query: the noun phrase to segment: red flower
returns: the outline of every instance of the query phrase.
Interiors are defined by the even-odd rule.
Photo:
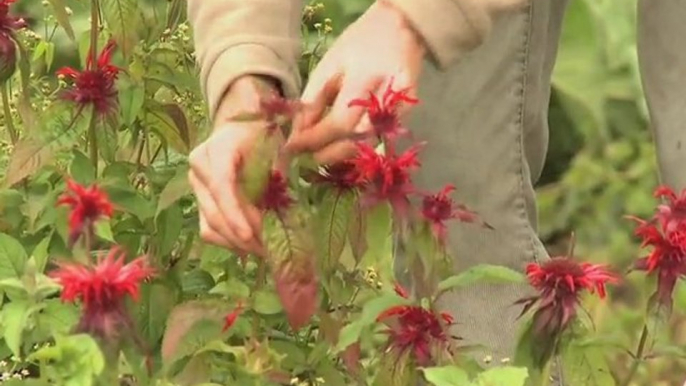
[[[365,108],[377,136],[392,140],[400,136],[407,134],[408,130],[401,126],[398,116],[398,107],[403,103],[414,104],[418,103],[418,100],[407,95],[409,88],[396,91],[392,89],[391,81],[387,87],[381,100],[371,92],[367,99],[354,99],[349,103],[349,107],[357,106]]]
[[[450,314],[446,313],[437,314],[420,306],[410,305],[392,307],[384,311],[377,317],[377,321],[384,321],[389,327],[386,331],[389,337],[386,349],[400,356],[409,350],[418,366],[426,366],[431,364],[436,352],[448,349],[449,335],[446,327],[453,324],[454,320]],[[400,296],[407,298],[409,294],[401,287],[396,284],[396,292]]]
[[[71,212],[69,218],[69,244],[73,245],[85,231],[92,235],[94,222],[103,217],[111,217],[113,211],[113,207],[104,191],[100,190],[98,186],[93,185],[88,188],[82,186],[72,180],[67,180],[68,191],[58,200],[57,205],[66,205],[71,207]]]
[[[265,115],[265,119],[270,122],[274,122],[281,117],[292,120],[301,107],[300,101],[292,101],[284,98],[275,92],[267,97],[260,100],[260,105],[262,113]]]
[[[226,315],[224,325],[222,331],[223,332],[225,332],[233,326],[243,310],[242,304],[240,302],[235,309],[233,311]]]
[[[534,328],[537,333],[546,336],[556,335],[564,330],[575,316],[581,292],[585,290],[592,293],[597,291],[599,298],[605,298],[605,284],[610,283],[617,283],[619,278],[607,270],[605,266],[577,262],[567,257],[556,257],[542,264],[532,263],[528,264],[526,270],[530,284],[538,291],[538,295],[520,300],[517,304],[525,304],[522,315],[538,302],[538,308],[534,316]]]
[[[16,0],[0,0],[0,83],[6,82],[14,73],[16,69],[16,44],[14,38],[14,31],[25,26],[23,19],[14,17],[9,15],[9,7]]]
[[[641,248],[651,246],[652,250],[647,257],[639,259],[635,264],[635,269],[645,271],[649,274],[657,273],[658,278],[657,289],[652,298],[660,305],[665,306],[669,312],[672,307],[672,295],[678,279],[686,275],[686,192],[682,192],[678,198],[671,188],[662,186],[655,190],[655,197],[665,197],[670,201],[666,204],[658,206],[658,210],[651,221],[646,221],[632,217],[631,218],[639,223],[634,234],[642,239]]]
[[[355,164],[351,161],[346,160],[321,167],[319,172],[311,178],[312,182],[322,184],[330,185],[341,190],[348,190],[356,188],[360,185],[360,176]]]
[[[74,80],[73,86],[62,95],[64,99],[73,101],[81,107],[88,105],[92,105],[97,113],[101,115],[108,115],[115,111],[117,104],[117,91],[115,87],[115,83],[120,69],[111,64],[111,59],[112,53],[116,46],[115,41],[110,41],[102,50],[95,64],[92,55],[88,56],[86,68],[84,71],[78,71],[72,68],[68,67],[60,69],[57,73],[60,76],[68,77]]]
[[[425,194],[423,200],[421,213],[424,218],[431,226],[433,233],[440,243],[444,242],[447,230],[445,222],[451,219],[457,219],[462,222],[473,223],[479,219],[478,214],[468,209],[465,205],[461,204],[456,205],[452,198],[448,195],[456,189],[453,185],[446,185],[442,190],[435,194]],[[489,224],[482,222],[483,226],[492,229]]]
[[[410,176],[410,171],[421,166],[417,156],[421,145],[414,146],[402,154],[398,156],[391,152],[387,155],[378,154],[374,148],[364,143],[358,143],[358,155],[352,161],[359,174],[361,182],[363,183],[366,194],[365,201],[369,206],[385,200],[389,201],[396,212],[402,216],[406,215],[409,205],[408,195],[414,191]]]
[[[73,302],[80,301],[83,306],[82,315],[77,329],[81,332],[88,332],[100,337],[109,338],[114,338],[122,328],[129,328],[131,323],[124,307],[124,300],[129,295],[134,301],[138,301],[140,283],[147,278],[153,276],[154,272],[147,264],[144,257],[138,258],[124,265],[125,255],[121,249],[115,248],[108,252],[104,258],[100,257],[95,266],[87,266],[70,263],[61,263],[56,271],[52,272],[51,276],[63,287],[61,299],[66,302]]]
[[[15,36],[14,35],[14,31],[20,28],[26,27],[25,21],[21,18],[14,17],[9,14],[9,8],[11,4],[15,2],[15,0],[0,0],[0,35],[11,37]]]
[[[269,179],[261,200],[258,205],[259,208],[268,211],[281,212],[287,209],[292,205],[294,201],[289,194],[287,181],[283,175],[278,171],[272,171],[269,177]]]

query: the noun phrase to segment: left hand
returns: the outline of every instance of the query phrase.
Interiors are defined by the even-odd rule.
[[[422,41],[401,12],[383,0],[377,0],[368,11],[343,32],[312,73],[301,100],[311,106],[295,127],[285,147],[290,153],[313,152],[318,161],[324,163],[336,162],[354,155],[355,148],[353,139],[368,137],[374,131],[362,107],[347,107],[352,99],[367,99],[370,93],[381,94],[392,81],[394,91],[409,87],[414,90],[421,71],[426,49]],[[324,112],[330,105],[331,109],[324,117]],[[403,114],[407,109],[397,112]]]

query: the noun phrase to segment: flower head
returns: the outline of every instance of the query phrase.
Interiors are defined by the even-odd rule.
[[[26,24],[25,21],[21,18],[14,17],[9,14],[9,9],[11,4],[17,0],[0,0],[0,35],[5,35],[9,37],[13,37],[16,30],[25,27]]]
[[[16,69],[16,63],[17,59],[16,50],[16,44],[14,38],[14,31],[25,26],[24,19],[14,17],[9,14],[9,7],[16,0],[0,0],[0,83],[6,82],[14,73]]]
[[[107,338],[113,338],[121,327],[128,327],[129,320],[124,307],[124,301],[127,296],[138,301],[140,283],[154,274],[153,269],[148,266],[144,257],[138,258],[124,265],[125,255],[121,249],[113,248],[104,257],[100,256],[95,266],[88,266],[70,263],[59,263],[59,268],[50,274],[62,287],[61,299],[66,302],[73,302],[80,301],[83,306],[82,314],[78,327],[79,331],[92,333],[97,336]]]
[[[651,251],[647,256],[636,261],[635,268],[657,276],[657,289],[653,299],[660,305],[666,307],[669,312],[672,306],[672,294],[679,278],[686,276],[686,192],[682,192],[679,197],[669,188],[663,186],[656,189],[655,196],[659,198],[664,197],[668,198],[668,203],[659,206],[656,213],[651,221],[646,221],[631,217],[639,224],[635,230],[635,235],[642,239],[641,248],[652,247]]]
[[[525,305],[522,315],[537,303],[538,308],[534,316],[534,327],[536,332],[545,336],[560,334],[569,324],[576,315],[580,295],[584,290],[592,293],[596,292],[601,299],[605,297],[605,285],[609,283],[618,283],[619,278],[607,270],[605,266],[579,262],[567,257],[556,257],[542,264],[534,263],[528,264],[526,270],[529,281],[533,288],[538,291],[538,295],[520,300],[518,303]]]
[[[448,349],[449,335],[446,327],[453,324],[454,320],[450,314],[446,313],[437,314],[420,306],[412,305],[402,305],[389,308],[383,312],[377,317],[377,321],[384,322],[390,327],[386,330],[388,337],[387,350],[397,355],[401,355],[409,351],[418,366],[426,366],[432,363],[435,353]],[[401,287],[396,285],[396,293],[400,296],[407,298],[409,294]]]
[[[407,134],[407,130],[401,124],[398,115],[398,109],[402,103],[413,104],[419,103],[417,99],[408,96],[409,88],[396,91],[392,89],[392,81],[387,87],[381,99],[371,92],[367,99],[354,99],[349,104],[350,107],[357,106],[365,108],[371,123],[377,136],[392,140],[400,136]]]
[[[281,212],[287,209],[292,205],[294,201],[289,193],[287,179],[278,171],[272,171],[269,177],[266,188],[258,205],[262,209],[268,211]]]
[[[360,185],[360,178],[359,173],[355,165],[352,161],[347,160],[328,165],[326,165],[320,168],[319,172],[312,177],[312,182],[316,183],[329,185],[341,190],[348,190],[356,188]]]
[[[473,223],[479,220],[478,214],[470,210],[464,204],[456,204],[453,199],[449,196],[456,188],[452,185],[446,185],[443,189],[434,194],[424,194],[422,205],[421,213],[423,217],[431,226],[433,233],[440,243],[444,242],[447,230],[445,222],[452,219],[457,219],[462,222]],[[482,222],[483,226],[489,228],[493,229],[489,224]]]
[[[224,325],[222,331],[225,332],[233,326],[243,310],[243,307],[241,303],[239,303],[236,308],[225,316],[224,321]]]
[[[69,67],[60,69],[57,73],[60,76],[71,78],[74,82],[71,88],[63,94],[63,98],[74,102],[83,107],[87,105],[92,105],[97,113],[103,116],[111,114],[115,111],[117,104],[117,91],[115,87],[115,82],[121,69],[111,64],[111,58],[116,45],[114,41],[110,41],[103,49],[96,61],[89,54],[85,70],[79,71]]]
[[[419,167],[420,163],[417,156],[421,145],[416,145],[399,155],[392,152],[386,155],[378,154],[374,148],[364,143],[358,143],[358,155],[352,161],[359,174],[360,180],[364,185],[366,204],[374,204],[380,201],[388,201],[397,213],[403,216],[407,213],[409,204],[408,195],[414,191],[409,172]]]
[[[88,189],[72,180],[67,181],[68,192],[61,196],[56,205],[65,205],[71,207],[71,212],[69,216],[69,242],[72,246],[81,236],[85,231],[92,235],[94,222],[103,217],[110,217],[113,211],[113,207],[106,193],[100,189],[97,185],[92,185]]]

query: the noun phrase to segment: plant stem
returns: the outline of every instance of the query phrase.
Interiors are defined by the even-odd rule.
[[[267,267],[265,259],[259,259],[258,263],[257,274],[255,285],[252,292],[253,302],[255,294],[260,291],[263,287],[266,281]],[[253,321],[252,325],[253,329],[253,338],[257,338],[259,336],[260,326],[260,318],[256,312],[253,316]],[[254,309],[254,303],[253,306]]]
[[[88,139],[89,145],[90,157],[94,170],[94,178],[97,179],[98,175],[98,145],[96,129],[97,116],[95,110],[93,110],[92,116],[90,121],[88,130],[89,140]]]
[[[2,99],[4,114],[4,121],[8,131],[9,131],[10,138],[12,145],[15,145],[18,139],[18,135],[16,130],[14,124],[11,114],[10,107],[10,102],[8,92],[8,85],[6,81],[1,88]]]
[[[99,31],[99,0],[91,0],[91,19],[90,52],[90,57],[92,61],[95,61],[97,56],[97,47]]]
[[[635,375],[639,365],[643,361],[643,357],[646,344],[649,333],[647,324],[644,324],[643,330],[641,335],[637,349],[635,354],[633,360],[631,367],[627,376],[620,386],[629,386]]]

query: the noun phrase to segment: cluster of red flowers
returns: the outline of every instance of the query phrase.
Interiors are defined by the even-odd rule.
[[[140,257],[126,264],[124,251],[116,247],[108,251],[104,257],[100,257],[92,264],[82,264],[64,261],[51,275],[63,288],[61,295],[62,301],[73,302],[80,301],[83,307],[81,317],[77,328],[78,332],[87,332],[101,338],[115,339],[122,330],[131,333],[131,322],[124,306],[124,300],[128,296],[137,301],[141,282],[154,274],[153,269],[148,266],[145,257]],[[105,192],[95,185],[87,188],[70,179],[67,183],[68,191],[58,201],[58,205],[70,206],[69,223],[69,240],[71,246],[85,234],[87,249],[92,248],[91,241],[94,234],[94,225],[96,221],[112,215],[113,206]]]
[[[656,198],[665,198],[667,202],[658,206],[656,214],[648,221],[633,217],[631,218],[639,223],[634,233],[642,239],[642,247],[652,247],[652,251],[645,257],[636,261],[635,268],[657,276],[657,289],[651,301],[664,308],[668,311],[671,311],[673,301],[672,296],[675,286],[679,278],[686,276],[686,190],[682,191],[679,196],[669,187],[662,186],[657,189],[654,194]]]
[[[117,92],[115,84],[120,69],[111,64],[112,55],[116,45],[114,41],[110,41],[103,49],[96,60],[90,52],[88,56],[85,70],[79,71],[70,67],[66,67],[59,70],[57,74],[62,77],[67,77],[73,80],[73,86],[67,90],[62,95],[63,98],[74,102],[81,108],[92,105],[99,116],[106,116],[116,112],[117,103]]]
[[[449,344],[447,328],[455,322],[450,314],[443,312],[439,314],[417,305],[403,305],[390,308],[383,312],[377,317],[377,321],[386,323],[389,328],[385,331],[389,336],[386,349],[399,356],[409,351],[416,364],[420,366],[427,366],[431,364],[437,352],[449,350]],[[401,287],[397,284],[395,290],[399,296],[408,299],[410,295]]]
[[[10,5],[16,0],[0,0],[0,83],[7,81],[14,73],[16,69],[16,46],[14,34],[16,30],[25,26],[24,20],[20,18],[14,17],[9,14]]]

